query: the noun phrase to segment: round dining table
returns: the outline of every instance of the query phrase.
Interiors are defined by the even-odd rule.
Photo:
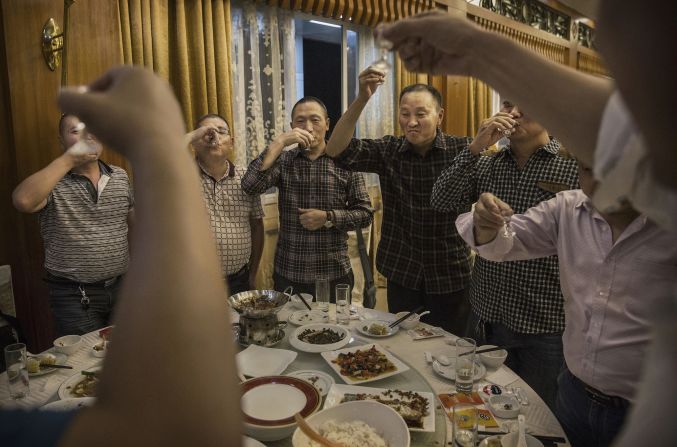
[[[454,393],[454,383],[434,372],[431,364],[426,361],[425,352],[430,352],[434,356],[444,355],[454,357],[453,341],[457,338],[449,332],[434,338],[414,340],[408,331],[400,328],[393,336],[372,338],[357,329],[364,319],[395,320],[395,315],[372,309],[357,308],[359,318],[350,319],[351,340],[347,347],[376,344],[388,351],[409,367],[407,371],[366,384],[367,387],[432,393],[435,397],[434,409],[435,430],[427,432],[411,432],[411,446],[440,446],[451,445],[451,423],[437,396],[444,393]],[[101,365],[102,359],[94,356],[91,347],[101,341],[98,330],[84,335],[81,347],[67,358],[66,364],[74,369],[56,369],[52,373],[30,377],[30,394],[23,399],[13,400],[9,398],[7,373],[0,374],[0,407],[36,408],[59,399],[59,387],[72,376],[84,370]],[[525,415],[527,431],[533,434],[565,438],[564,432],[554,415],[540,397],[521,379],[504,365],[495,370],[489,369],[484,377],[474,384],[474,390],[480,390],[489,384],[497,384],[509,389],[520,388],[523,396],[521,413]],[[285,337],[272,348],[291,350],[299,353],[281,374],[289,374],[299,370],[318,370],[331,375],[337,385],[345,383],[319,353],[308,353],[295,350],[289,342],[289,336],[297,327],[290,322],[285,329]],[[495,418],[500,428],[480,428],[481,432],[487,431],[500,432],[507,431],[516,426],[516,419],[510,420]],[[291,313],[297,310],[289,302],[278,314],[279,321],[286,321]],[[282,440],[264,443],[271,446],[291,446],[291,436]],[[237,322],[239,316],[232,311],[229,323]],[[335,307],[331,304],[329,315],[334,317]],[[562,446],[570,445],[565,441],[555,445]]]

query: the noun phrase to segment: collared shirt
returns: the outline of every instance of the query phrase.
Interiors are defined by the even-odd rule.
[[[350,270],[350,262],[347,252],[347,230],[368,226],[372,219],[371,205],[362,175],[342,169],[335,165],[334,160],[324,154],[311,161],[300,148],[295,148],[282,153],[270,169],[262,171],[261,166],[267,150],[251,163],[242,181],[242,187],[248,194],[259,194],[274,186],[279,188],[278,203],[280,218],[280,228],[275,259],[275,272],[294,282],[313,283],[318,276],[332,280],[346,275]],[[333,212],[334,219],[332,228],[323,227],[314,231],[308,230],[301,226],[299,209],[315,209]]]
[[[217,244],[217,251],[220,257],[223,275],[228,275],[236,273],[249,263],[252,247],[251,240],[251,219],[263,219],[263,212],[259,195],[248,195],[241,189],[241,181],[245,172],[243,168],[226,161],[228,169],[225,175],[219,179],[212,178],[198,162],[204,201],[209,215],[211,229]]]
[[[101,176],[96,189],[88,178],[71,172],[67,173],[56,185],[48,196],[46,205],[39,213],[39,221],[45,249],[45,267],[48,272],[56,276],[84,283],[94,283],[126,273],[129,259],[127,217],[134,204],[132,189],[126,172],[119,167],[107,165],[99,160]]]
[[[434,208],[444,211],[455,210],[464,211],[485,192],[490,192],[511,206],[515,213],[521,213],[543,201],[553,198],[558,191],[578,188],[577,162],[570,156],[561,156],[562,148],[557,139],[553,139],[533,153],[524,167],[520,169],[509,146],[490,156],[473,155],[468,149],[464,149],[449,168],[444,171],[434,186],[431,202]],[[530,334],[560,332],[564,330],[564,305],[559,280],[558,262],[556,255],[543,258],[501,263],[497,263],[481,258],[476,259],[471,279],[470,300],[473,310],[482,320],[494,323],[501,323],[515,332]]]
[[[567,364],[573,374],[587,384],[607,394],[633,400],[648,346],[652,336],[652,323],[657,309],[664,309],[672,298],[677,270],[677,235],[662,229],[642,215],[636,218],[614,242],[610,226],[594,208],[580,189],[560,193],[554,198],[511,218],[511,225],[516,234],[514,238],[498,236],[490,243],[477,247],[474,239],[472,214],[468,213],[458,216],[457,225],[462,236],[481,256],[495,261],[528,259],[558,254],[562,289],[565,301],[566,326],[563,337],[564,353]]]
[[[385,136],[381,139],[352,139],[348,146],[335,161],[351,170],[377,173],[380,179],[384,208],[382,231],[376,257],[376,264],[379,271],[391,281],[414,290],[424,289],[428,294],[443,294],[464,289],[467,285],[470,275],[469,250],[457,233],[454,222],[458,213],[435,211],[430,204],[431,193],[435,181],[445,168],[450,165],[458,153],[468,145],[472,139],[448,135],[438,131],[432,147],[424,157],[415,152],[405,137]]]

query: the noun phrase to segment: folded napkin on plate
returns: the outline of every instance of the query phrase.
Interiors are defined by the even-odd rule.
[[[500,386],[506,386],[518,380],[519,378],[516,374],[507,368],[501,367],[494,371],[488,372],[486,376],[485,375],[485,380]]]
[[[239,371],[246,376],[253,377],[257,377],[281,374],[297,356],[296,352],[288,350],[263,347],[256,345],[251,345],[236,355],[236,361]]]

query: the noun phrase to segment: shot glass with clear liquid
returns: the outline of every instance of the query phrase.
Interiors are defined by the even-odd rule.
[[[375,42],[379,52],[379,58],[370,64],[370,67],[382,72],[386,75],[390,70],[392,66],[389,61],[389,54],[393,47],[392,42],[382,37],[382,29],[378,29],[377,32],[376,42]]]
[[[511,225],[511,216],[503,216],[504,225],[502,231],[502,237],[507,238],[513,238],[516,234]]]

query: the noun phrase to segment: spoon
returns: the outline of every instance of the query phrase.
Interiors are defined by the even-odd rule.
[[[418,315],[419,318],[430,313],[430,312],[431,311],[427,310],[423,312]]]
[[[517,447],[527,447],[527,444],[525,434],[525,417],[522,413],[518,417],[518,438]]]
[[[331,441],[321,435],[314,430],[300,414],[301,413],[296,413],[294,417],[301,431],[312,440],[321,444],[326,447],[343,447],[343,444],[339,444]]]

